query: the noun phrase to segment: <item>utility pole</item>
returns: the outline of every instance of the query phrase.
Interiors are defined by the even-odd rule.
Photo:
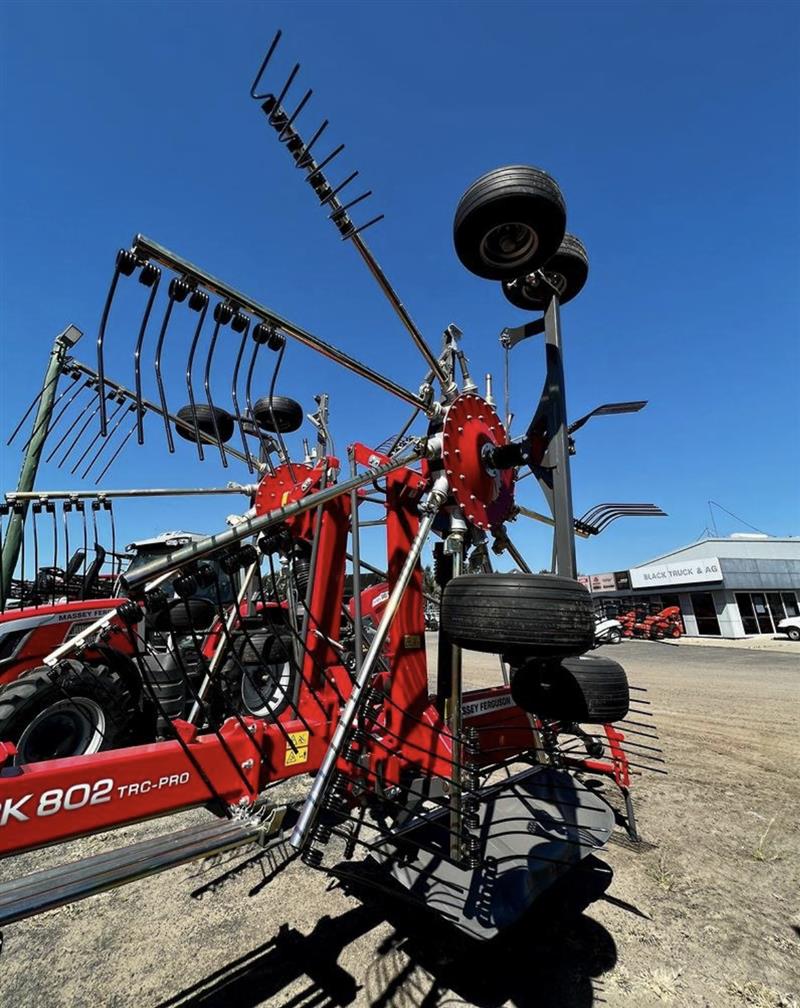
[[[56,336],[50,356],[32,430],[32,435],[25,450],[17,488],[17,492],[28,492],[33,489],[40,459],[49,428],[58,380],[68,353],[83,335],[82,331],[71,324]],[[3,594],[7,595],[20,552],[24,521],[30,501],[24,499],[14,511],[10,517],[2,547],[2,576],[0,584]],[[5,597],[0,602],[5,603]]]

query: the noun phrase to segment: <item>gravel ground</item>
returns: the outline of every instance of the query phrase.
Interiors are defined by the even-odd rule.
[[[7,927],[0,969],[0,1005],[39,1006],[280,1006],[284,1008],[337,1005],[418,1006],[469,1004],[577,1008],[597,1004],[635,1008],[653,1005],[796,1008],[800,989],[800,784],[797,777],[800,658],[791,654],[633,642],[603,650],[624,663],[634,684],[648,686],[670,775],[642,775],[634,785],[639,823],[646,842],[638,851],[613,841],[601,858],[615,873],[609,889],[584,913],[557,926],[535,908],[507,936],[481,946],[383,897],[361,902],[295,861],[285,865],[240,854],[223,866],[191,866]],[[63,861],[65,848],[39,852],[0,864],[0,880]],[[469,654],[465,672],[470,685],[496,682],[499,675],[492,659]],[[128,841],[203,819],[197,812],[121,831]],[[65,853],[73,859],[121,841],[118,835],[72,843]],[[236,866],[234,877],[199,901],[190,894]]]

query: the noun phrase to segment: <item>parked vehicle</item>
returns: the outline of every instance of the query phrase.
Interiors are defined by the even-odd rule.
[[[619,620],[608,618],[596,618],[595,627],[594,648],[604,644],[610,644],[615,645],[621,643],[623,636],[623,630],[622,625]]]
[[[618,619],[621,625],[623,636],[633,638],[658,640],[663,639],[679,639],[683,633],[683,625],[681,617],[680,608],[676,606],[669,606],[656,613],[647,615],[642,610],[633,610],[619,615]]]
[[[786,634],[790,641],[800,641],[800,616],[786,617],[777,624],[777,632]]]

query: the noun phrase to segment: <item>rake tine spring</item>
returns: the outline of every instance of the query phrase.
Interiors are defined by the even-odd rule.
[[[320,205],[324,205],[334,200],[339,192],[340,192],[351,182],[358,176],[359,173],[357,169],[349,175],[341,184],[320,200]],[[333,213],[329,218],[330,219],[333,217]],[[339,208],[339,210],[343,210],[345,208]],[[334,210],[334,214],[338,213]]]
[[[269,93],[257,94],[256,89],[259,84],[261,79],[282,35],[282,31],[278,30],[275,35],[257,73],[250,90],[251,97],[256,100],[261,100],[270,97]]]
[[[145,277],[147,271],[152,271],[148,275],[153,277],[150,287],[150,292],[143,316],[134,350],[134,366],[137,421],[137,439],[139,446],[144,444],[143,420],[144,410],[142,399],[141,352],[146,331],[155,299],[158,291],[161,277],[161,270],[150,263],[141,270],[140,281]]]
[[[216,440],[219,448],[222,465],[227,468],[227,460],[224,445],[220,436],[210,385],[210,371],[214,352],[219,332],[221,326],[227,324],[235,313],[234,307],[227,302],[218,302],[214,310],[215,325],[210,342],[205,364],[204,375],[204,387],[211,414],[212,423]]]
[[[134,424],[122,440],[110,459],[95,481],[95,486],[97,486],[118,457],[127,442],[137,429],[137,425],[135,422]]]
[[[195,290],[192,294],[189,301],[189,306],[199,310],[200,314],[190,348],[185,375],[188,395],[195,431],[195,440],[200,461],[204,461],[204,455],[197,417],[195,400],[192,379],[194,357],[210,301],[208,295],[203,292]]]
[[[81,475],[81,479],[85,479],[103,452],[110,443],[112,438],[123,422],[127,414],[136,411],[136,406],[133,404],[128,404],[126,409],[119,417],[111,428],[107,437],[103,441]],[[122,402],[124,406],[126,401],[123,398]],[[110,417],[109,423],[114,418]]]
[[[105,440],[99,430],[88,444],[70,472],[74,474],[83,462],[98,440]],[[116,400],[117,405],[111,414],[108,418],[108,424],[111,424],[125,408],[126,404],[126,400],[122,397],[117,397]]]
[[[371,190],[367,191],[335,211],[329,215],[329,219],[333,219],[345,215],[349,209],[366,199],[373,194]]]
[[[78,432],[70,443],[66,451],[61,459],[57,464],[57,468],[61,468],[66,462],[70,454],[75,448],[91,422],[98,413],[101,407],[97,403],[94,408],[79,428]],[[84,407],[75,419],[72,427],[68,430],[66,435],[68,436],[72,429],[89,410],[92,404],[91,398],[85,407]],[[47,462],[66,438],[65,437],[48,457]],[[109,394],[113,397],[113,393]]]
[[[254,471],[254,465],[247,441],[243,420],[239,403],[237,390],[240,367],[246,347],[249,331],[249,319],[248,326],[243,332],[232,376],[231,395],[234,412],[239,429],[249,473]],[[254,418],[248,418],[257,429]]]
[[[73,394],[54,419],[49,426],[48,434],[52,434],[55,428],[74,401],[76,401],[86,389],[91,389],[95,384],[95,380],[90,378],[85,381]],[[67,438],[74,426],[74,422],[64,434],[54,449],[47,457],[45,461],[49,462]],[[30,440],[23,446],[23,450],[27,449]],[[78,417],[82,414],[79,412]]]
[[[307,175],[305,181],[310,182],[311,179],[322,172],[323,168],[325,167],[337,156],[345,149],[345,144],[340,144],[321,162]]]
[[[291,139],[292,133],[291,128],[295,120],[313,94],[313,90],[309,89],[304,96],[288,120],[278,136],[278,140],[281,142]]]
[[[314,162],[310,156],[310,152],[313,146],[327,127],[330,122],[326,119],[316,131],[309,142],[300,149],[296,154],[296,167],[303,169],[307,168]]]

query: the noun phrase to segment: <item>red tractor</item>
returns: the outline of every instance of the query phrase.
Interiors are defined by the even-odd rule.
[[[656,640],[665,639],[679,639],[683,633],[683,627],[680,608],[676,606],[669,606],[656,613],[646,614],[646,610],[631,610],[616,617],[622,627],[624,637]]]

